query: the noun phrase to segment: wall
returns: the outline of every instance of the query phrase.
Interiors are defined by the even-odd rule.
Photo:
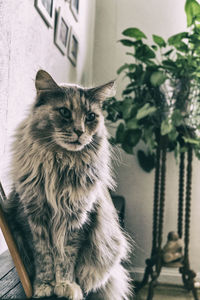
[[[108,81],[116,77],[116,69],[128,59],[125,54],[126,49],[117,42],[121,37],[121,31],[130,26],[139,27],[149,36],[153,33],[167,37],[185,29],[184,0],[173,1],[148,0],[148,6],[146,0],[97,0],[95,8],[95,0],[87,0],[81,1],[81,14],[78,24],[74,21],[68,8],[68,2],[63,2],[66,7],[66,14],[70,22],[74,22],[75,29],[79,34],[81,50],[77,68],[73,67],[66,57],[62,55],[53,42],[53,31],[47,27],[33,5],[33,0],[4,1],[0,0],[0,85],[0,176],[7,193],[11,187],[7,175],[9,171],[9,146],[14,129],[23,117],[27,109],[32,102],[35,94],[34,81],[35,73],[40,67],[48,70],[59,83],[64,81],[81,83],[85,85],[98,84]],[[136,159],[121,152],[121,163],[116,169],[118,188],[117,192],[125,196],[126,200],[126,225],[127,229],[136,242],[133,265],[137,275],[142,273],[145,259],[150,255],[151,245],[153,188],[154,174],[147,174],[141,170]],[[198,254],[200,250],[200,237],[198,233],[200,212],[199,205],[199,189],[198,185],[199,171],[199,162],[195,160],[193,166],[193,193],[191,235],[191,243],[190,250],[192,266],[195,270],[200,271],[200,264],[198,260]],[[174,161],[173,155],[169,155],[167,166],[167,201],[164,228],[164,242],[168,231],[176,229],[177,187],[177,167]],[[117,80],[119,98],[125,83],[122,76]],[[93,36],[93,27],[96,10],[95,31],[95,40]],[[0,251],[3,251],[2,239],[0,235]],[[62,2],[57,0],[57,6]]]
[[[139,27],[150,39],[152,34],[160,35],[166,38],[181,31],[185,31],[186,27],[186,19],[184,11],[184,1],[180,0],[178,1],[170,0],[166,1],[154,0],[149,0],[148,5],[146,0],[102,0],[96,2],[96,19],[94,53],[94,78],[97,84],[103,81],[101,79],[109,80],[116,77],[116,70],[125,62],[132,59],[124,54],[130,49],[126,48],[117,42],[122,37],[121,33],[125,28],[132,27]],[[122,158],[116,169],[118,187],[117,193],[124,195],[126,199],[126,227],[131,236],[135,241],[135,251],[133,257],[133,264],[135,276],[141,277],[145,263],[145,259],[148,258],[151,252],[152,228],[153,192],[154,174],[153,170],[150,174],[145,173],[139,166],[136,158],[122,153],[117,155]],[[166,242],[167,233],[172,230],[176,230],[177,224],[176,216],[177,214],[178,183],[178,168],[171,153],[168,157],[167,168],[166,201],[163,242]],[[190,249],[191,265],[196,271],[200,271],[199,253],[200,249],[199,221],[200,215],[199,191],[200,163],[195,158],[193,166],[192,214],[191,231],[190,239],[191,239]],[[175,276],[177,280],[176,271],[164,270],[163,280],[174,280]],[[118,98],[120,99],[121,92],[126,83],[122,75],[117,79],[118,87]]]
[[[48,71],[54,77],[57,82],[69,82],[78,83],[89,87],[92,83],[92,66],[94,25],[95,11],[95,0],[90,0],[80,1],[80,7],[79,22],[75,21],[69,8],[69,3],[63,0],[56,0],[56,9],[62,5],[67,20],[73,27],[79,39],[79,54],[76,69],[71,63],[65,55],[64,57],[54,43],[54,34],[53,29],[48,27],[34,6],[34,0],[26,0],[10,1],[0,0],[0,84],[0,149],[0,178],[7,193],[9,192],[11,183],[8,176],[9,170],[10,145],[13,133],[18,123],[22,120],[33,100],[35,96],[34,78],[38,69],[42,68]],[[0,231],[0,252],[4,251],[6,247]]]

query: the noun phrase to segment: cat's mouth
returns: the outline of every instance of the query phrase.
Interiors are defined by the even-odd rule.
[[[83,145],[79,142],[81,141],[75,140],[77,141],[69,142],[68,141],[69,144],[76,145]]]

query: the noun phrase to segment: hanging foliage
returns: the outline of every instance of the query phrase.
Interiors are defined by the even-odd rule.
[[[132,154],[134,148],[139,142],[143,141],[146,146],[146,153],[141,150],[137,153],[141,167],[148,172],[154,167],[154,157],[157,145],[157,136],[158,132],[167,139],[167,151],[173,151],[177,155],[187,150],[187,144],[191,144],[197,157],[200,158],[200,22],[200,4],[195,0],[187,0],[185,4],[185,11],[187,19],[187,30],[169,37],[167,41],[160,36],[153,34],[152,36],[153,44],[149,43],[146,35],[139,28],[127,28],[121,33],[125,38],[121,39],[120,43],[128,49],[127,55],[131,57],[131,62],[126,62],[116,71],[119,76],[122,72],[128,80],[128,84],[123,91],[121,99],[111,98],[104,104],[104,108],[107,112],[107,119],[113,123],[117,122],[116,136],[112,138],[112,142],[120,145],[127,153]],[[144,161],[148,162],[144,167]]]

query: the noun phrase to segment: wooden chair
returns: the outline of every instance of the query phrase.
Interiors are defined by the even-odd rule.
[[[14,263],[25,293],[28,299],[32,297],[32,287],[27,273],[19,253],[15,243],[8,225],[5,218],[3,210],[1,206],[1,203],[3,203],[3,201],[6,201],[6,196],[4,192],[3,188],[0,181],[0,226],[6,242],[11,255]]]

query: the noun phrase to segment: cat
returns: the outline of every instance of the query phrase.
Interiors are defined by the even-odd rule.
[[[5,205],[5,211],[27,270],[32,280],[34,297],[38,298],[55,295],[73,300],[89,299],[116,300],[128,300],[130,293],[130,278],[122,262],[127,259],[130,247],[127,236],[120,227],[117,214],[110,197],[108,189],[112,189],[114,182],[111,175],[110,148],[102,110],[102,101],[115,94],[115,82],[113,81],[95,88],[84,88],[74,85],[58,85],[50,75],[44,70],[39,70],[36,75],[35,84],[37,93],[35,101],[28,116],[18,128],[13,146],[13,153],[12,172],[13,188],[8,201]]]

